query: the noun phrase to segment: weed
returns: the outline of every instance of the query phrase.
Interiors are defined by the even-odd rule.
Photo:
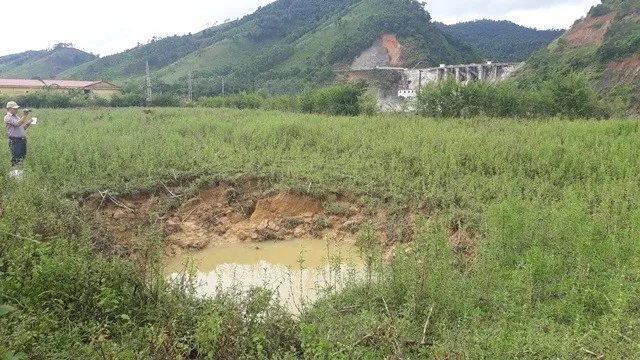
[[[328,202],[324,204],[325,213],[329,215],[333,215],[337,216],[348,217],[354,216],[356,213],[354,210],[348,207],[336,202]]]
[[[283,226],[287,229],[294,229],[300,225],[302,224],[302,220],[300,218],[294,217],[287,217],[283,219]]]
[[[529,358],[636,357],[640,319],[640,251],[638,246],[640,215],[640,125],[631,119],[598,122],[549,119],[534,121],[482,118],[461,120],[382,116],[377,119],[208,109],[195,109],[187,115],[180,109],[158,109],[153,123],[141,121],[147,116],[136,109],[42,110],[37,113],[44,121],[30,129],[30,154],[24,165],[25,178],[20,182],[0,176],[0,305],[16,309],[0,318],[0,354],[26,354],[25,358],[336,358]],[[162,270],[164,240],[162,210],[177,207],[177,201],[162,203],[160,213],[141,216],[129,243],[120,243],[110,234],[95,228],[94,216],[85,213],[77,201],[88,195],[141,193],[177,182],[184,188],[170,190],[188,200],[202,185],[224,180],[232,181],[248,174],[264,179],[271,189],[356,194],[370,220],[357,225],[357,245],[364,259],[365,274],[342,290],[330,292],[294,319],[265,291],[219,293],[213,298],[197,297],[195,278],[188,275],[168,280]],[[452,231],[462,243],[466,232],[483,240],[473,244],[474,262],[461,264],[460,253],[449,244]],[[428,204],[428,219],[407,215],[408,204]],[[312,226],[318,231],[331,225],[327,216],[314,217]],[[242,196],[230,192],[228,199],[243,205]],[[327,204],[330,213],[347,213],[345,209]],[[0,158],[9,159],[8,149],[0,146]],[[0,172],[9,173],[8,161],[0,163]],[[389,218],[391,226],[380,227],[380,220]],[[298,221],[285,220],[291,227]]]
[[[321,231],[327,229],[331,227],[331,222],[328,217],[327,217],[323,215],[319,215],[315,217],[314,217],[312,221],[312,228],[316,231]]]

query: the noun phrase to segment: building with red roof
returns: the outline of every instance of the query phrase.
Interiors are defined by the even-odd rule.
[[[113,95],[122,93],[122,88],[104,81],[86,81],[64,80],[37,80],[15,79],[0,79],[0,94],[7,94],[16,95],[42,91],[46,91],[71,94],[76,93],[80,93],[89,96],[94,94],[100,96],[109,97]]]

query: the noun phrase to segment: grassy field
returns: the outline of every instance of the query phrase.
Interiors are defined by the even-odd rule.
[[[4,315],[0,306],[0,353],[24,352],[29,359],[105,358],[263,358],[394,358],[545,359],[637,358],[640,348],[640,186],[640,125],[635,121],[592,121],[436,120],[398,116],[340,118],[272,112],[199,109],[165,109],[149,117],[140,110],[96,110],[37,111],[39,122],[29,133],[29,154],[23,182],[0,178],[0,303],[15,309]],[[131,194],[177,178],[187,182],[202,178],[231,179],[252,175],[267,179],[272,188],[320,193],[354,193],[366,206],[394,211],[416,210],[416,229],[403,237],[393,262],[383,262],[376,232],[365,226],[359,235],[359,244],[368,258],[375,278],[318,302],[298,319],[287,314],[265,293],[257,290],[247,295],[232,294],[212,299],[197,299],[188,280],[171,285],[162,278],[160,247],[164,237],[157,231],[148,231],[144,261],[133,261],[105,256],[93,247],[92,225],[77,199],[109,189],[113,194]],[[452,228],[477,234],[478,252],[471,261],[463,262],[446,241]],[[0,148],[0,172],[10,172],[7,145]]]

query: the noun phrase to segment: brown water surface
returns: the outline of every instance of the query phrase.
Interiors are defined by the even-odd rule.
[[[338,290],[351,281],[357,281],[361,274],[362,262],[355,247],[347,244],[331,244],[324,240],[311,239],[303,240],[268,242],[256,244],[234,244],[221,246],[190,254],[185,254],[171,261],[167,266],[169,274],[175,276],[185,269],[185,264],[192,262],[195,267],[199,294],[213,296],[219,291],[232,289],[248,290],[254,287],[263,287],[274,291],[284,306],[294,313],[299,312],[304,305],[312,302],[329,289],[333,291]]]

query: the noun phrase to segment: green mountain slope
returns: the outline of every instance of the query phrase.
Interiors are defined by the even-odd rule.
[[[154,86],[169,91],[186,92],[188,73],[192,73],[196,95],[210,95],[220,93],[224,77],[227,91],[246,90],[260,88],[273,92],[296,92],[308,87],[331,81],[335,66],[348,67],[352,60],[386,34],[395,34],[403,49],[402,66],[433,65],[443,62],[465,62],[479,59],[474,50],[438,29],[433,23],[420,2],[415,0],[279,0],[239,20],[208,29],[196,34],[157,40],[119,54],[96,60],[65,72],[60,76],[71,79],[99,78],[128,84],[131,88],[139,87],[145,72],[145,63],[148,59],[153,75]]]
[[[561,37],[532,57],[517,78],[523,86],[535,86],[542,81],[572,73],[582,74],[600,91],[602,96],[611,100],[617,100],[629,106],[635,111],[640,111],[640,0],[604,0],[602,4],[593,7],[585,18],[579,20]]]
[[[55,79],[58,75],[66,70],[76,67],[97,58],[93,55],[68,46],[65,44],[59,44],[51,50],[31,51],[0,57],[0,77],[9,78],[42,78]]]
[[[545,47],[563,34],[565,30],[538,30],[521,26],[509,21],[479,20],[449,25],[438,23],[438,27],[450,35],[470,45],[485,58],[501,62],[518,62],[525,61],[536,51]]]
[[[195,34],[176,36],[155,40],[127,51],[100,59],[63,74],[64,78],[77,79],[97,76],[114,81],[121,81],[137,76],[142,76],[145,71],[145,63],[148,59],[152,71],[160,70],[192,53],[194,57],[204,58],[201,62],[206,64],[205,68],[220,67],[230,63],[235,63],[239,60],[236,53],[224,51],[234,47],[224,43],[230,41],[250,42],[254,54],[278,40],[285,39],[289,42],[305,34],[334,13],[345,9],[359,0],[280,0],[259,9],[254,13],[241,19],[207,29]],[[212,46],[224,48],[219,51],[207,49]],[[216,65],[219,61],[224,65]]]
[[[359,2],[348,14],[334,16],[315,32],[308,34],[295,44],[296,51],[288,61],[280,67],[285,69],[300,67],[326,55],[331,64],[352,60],[385,34],[397,35],[399,43],[404,47],[405,53],[399,65],[410,67],[420,65],[429,66],[444,62],[448,63],[472,61],[477,56],[471,48],[448,36],[431,23],[431,18],[418,2],[409,1],[371,0]]]

